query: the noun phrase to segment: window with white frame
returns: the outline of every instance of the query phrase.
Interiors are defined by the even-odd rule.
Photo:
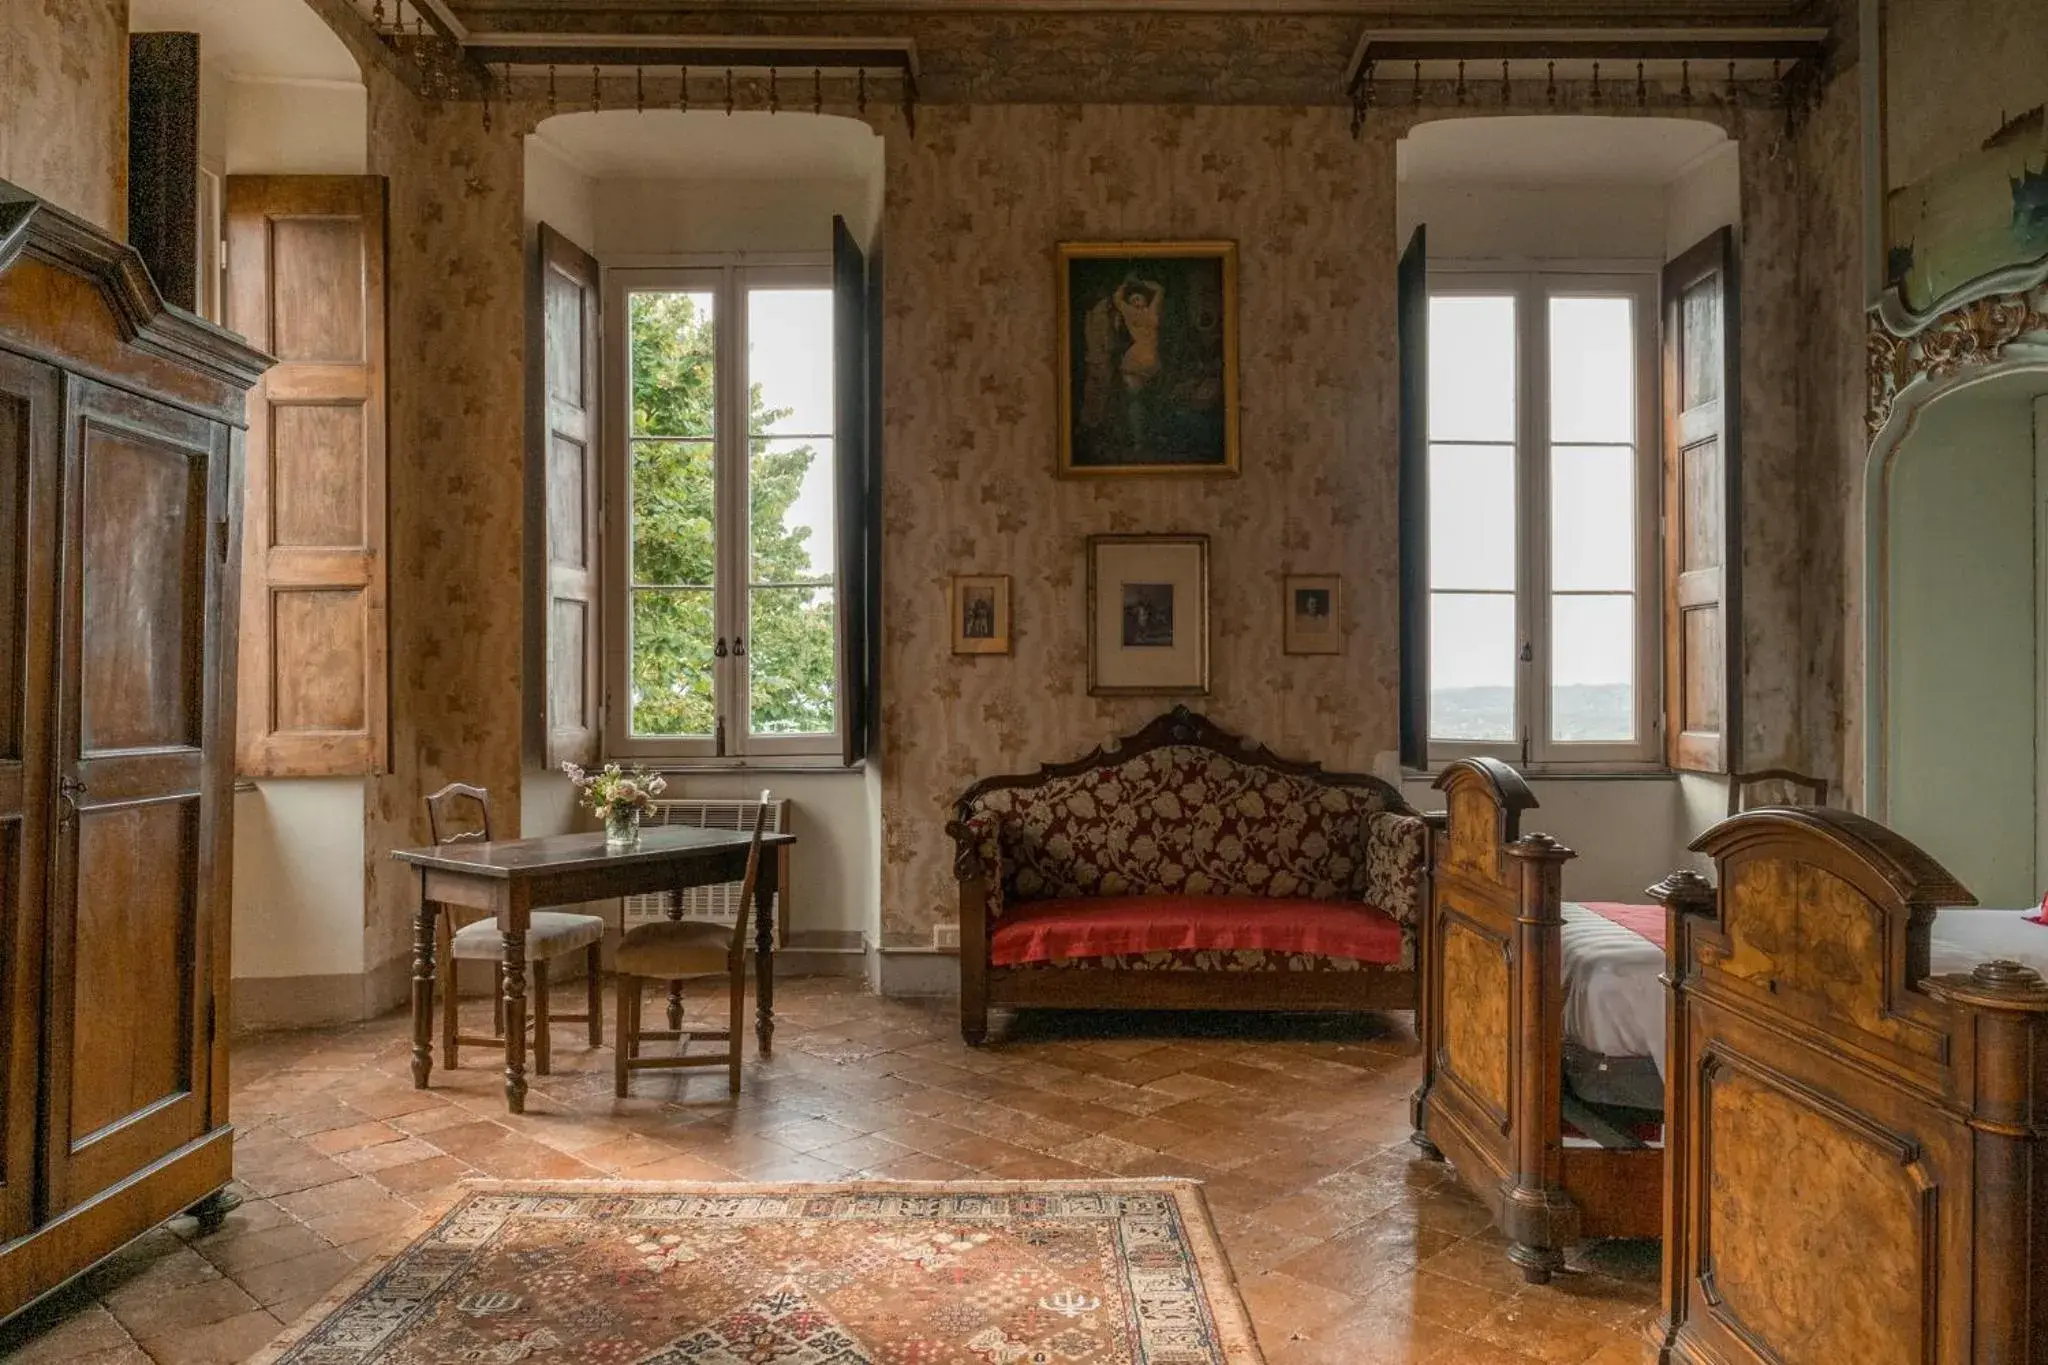
[[[1429,742],[1433,762],[1483,752],[1539,767],[1626,768],[1660,761],[1660,639],[1655,542],[1658,489],[1656,374],[1657,278],[1654,274],[1466,273],[1439,266],[1431,274],[1428,331],[1430,675]]]
[[[623,756],[663,759],[797,759],[840,755],[844,710],[839,660],[840,608],[835,579],[834,302],[830,264],[729,262],[688,268],[613,269],[606,272],[608,548],[607,750]]]

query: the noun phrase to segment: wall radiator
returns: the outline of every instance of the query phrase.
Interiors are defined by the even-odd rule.
[[[656,802],[643,818],[643,827],[677,826],[745,832],[750,831],[761,802],[750,800],[679,799]],[[681,918],[732,924],[737,917],[740,885],[734,882],[693,888],[682,893]],[[625,897],[623,914],[626,927],[667,917],[677,894],[673,892],[658,892]],[[781,856],[782,883],[774,898],[775,946],[781,949],[787,922],[787,850],[764,850],[764,859]],[[770,799],[766,833],[790,833],[791,802],[786,799]],[[757,927],[750,925],[750,942]]]

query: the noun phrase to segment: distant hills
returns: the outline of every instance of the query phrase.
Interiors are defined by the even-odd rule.
[[[1556,740],[1567,742],[1626,742],[1633,737],[1634,688],[1631,684],[1569,685],[1553,690],[1553,726]],[[1507,686],[1433,689],[1430,702],[1430,734],[1435,739],[1509,742],[1518,737],[1514,711],[1514,690]]]

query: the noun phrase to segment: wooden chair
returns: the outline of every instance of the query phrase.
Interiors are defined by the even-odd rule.
[[[615,957],[617,1016],[615,1031],[615,1094],[627,1097],[631,1071],[727,1065],[730,1094],[740,1093],[745,1010],[748,924],[759,874],[763,833],[769,813],[769,792],[763,790],[756,814],[734,924],[697,920],[656,921],[628,928]],[[729,1026],[716,1030],[689,1030],[672,1010],[670,1029],[650,1031],[641,1028],[642,994],[646,982],[722,974],[727,977],[729,988]],[[672,1041],[678,1044],[675,1055],[643,1058],[638,1055],[643,1041]],[[724,1053],[687,1056],[691,1041],[721,1041],[729,1045]]]
[[[1775,782],[1795,793],[1787,802],[1754,803],[1823,807],[1828,804],[1830,785],[1827,780],[1786,769],[1771,768],[1747,772],[1730,773],[1728,780],[1728,815],[1732,817],[1752,807],[1751,797],[1753,788]]]
[[[551,1073],[551,1023],[586,1023],[591,1046],[602,1046],[602,999],[601,946],[607,922],[599,916],[556,911],[533,911],[526,941],[526,961],[530,963],[534,1068],[538,1075]],[[457,1069],[460,1045],[504,1047],[503,943],[494,918],[487,917],[456,925],[456,907],[444,906],[437,918],[437,986],[442,1002],[442,1065]],[[435,846],[491,840],[491,812],[487,790],[453,782],[426,798],[431,837]],[[460,1034],[455,971],[458,960],[483,961],[494,964],[493,1033],[488,1036]],[[581,948],[587,953],[587,1006],[584,1014],[550,1015],[548,977],[551,960]]]

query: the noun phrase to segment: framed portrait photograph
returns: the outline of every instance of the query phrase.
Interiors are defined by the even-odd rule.
[[[948,595],[953,654],[1008,654],[1011,648],[1011,578],[1006,575],[954,575]]]
[[[1236,475],[1240,469],[1237,355],[1237,247],[1230,241],[1168,243],[1065,243],[1058,246],[1060,418],[1058,472],[1064,476],[1168,474]]]
[[[1340,578],[1334,575],[1287,575],[1284,579],[1283,653],[1291,655],[1317,655],[1342,653]]]
[[[1209,688],[1208,538],[1204,535],[1097,535],[1088,539],[1089,692],[1093,695],[1203,695]]]

